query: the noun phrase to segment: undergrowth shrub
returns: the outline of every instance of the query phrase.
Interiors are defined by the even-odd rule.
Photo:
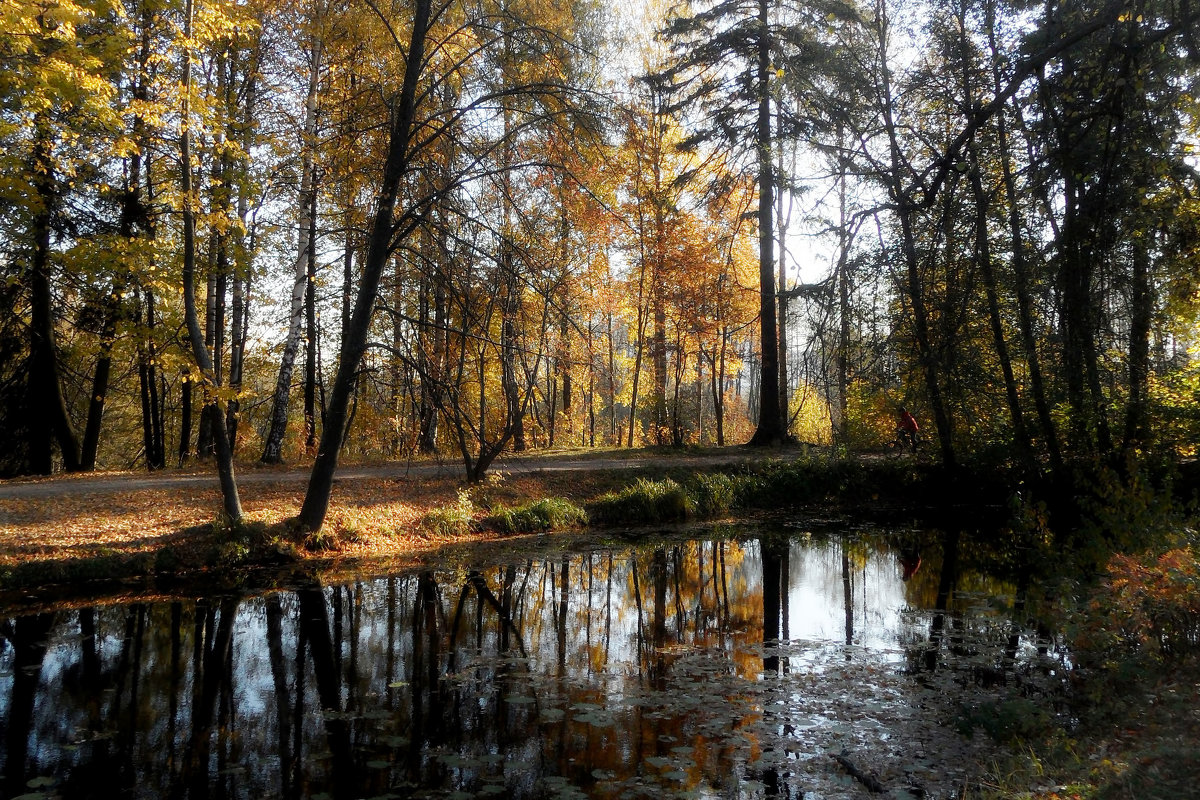
[[[1109,666],[1128,660],[1157,662],[1200,653],[1200,553],[1193,547],[1179,547],[1157,555],[1130,556],[1120,554],[1113,556],[1108,565],[1108,577],[1094,591],[1082,616],[1076,641],[1082,655],[1095,666]]]
[[[423,532],[433,536],[450,536],[465,535],[471,531],[474,523],[475,507],[467,490],[459,490],[456,502],[438,508],[423,515],[417,525]]]
[[[858,498],[870,490],[872,482],[878,482],[878,476],[868,472],[861,464],[855,461],[819,459],[801,459],[788,462],[772,462],[744,476],[740,488],[741,502],[746,505],[772,508],[792,506],[799,503],[830,499]],[[890,480],[898,480],[898,475]]]
[[[1074,533],[1073,544],[1077,550],[1090,547],[1103,554],[1111,550],[1133,552],[1155,546],[1165,540],[1178,523],[1178,514],[1171,501],[1169,482],[1164,476],[1148,474],[1131,461],[1125,469],[1125,475],[1108,467],[1095,468],[1091,474],[1078,478],[1082,523]]]
[[[683,521],[693,514],[692,501],[687,492],[680,484],[670,479],[655,481],[640,479],[620,491],[604,494],[592,504],[589,515],[594,521],[610,524],[644,524]]]
[[[739,504],[742,482],[739,478],[723,473],[698,473],[686,485],[696,515],[705,518],[719,516],[728,512]]]
[[[588,516],[585,511],[568,500],[561,498],[544,498],[534,502],[510,508],[501,508],[492,512],[484,521],[488,526],[507,533],[526,533],[553,530],[559,530],[587,524]]]

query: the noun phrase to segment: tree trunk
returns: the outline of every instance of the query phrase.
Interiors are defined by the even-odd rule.
[[[976,137],[972,136],[967,142],[966,153],[970,160],[970,181],[975,213],[974,257],[982,275],[993,342],[1000,365],[1013,429],[1013,435],[1025,466],[1032,468],[1034,463],[1033,451],[1024,420],[1018,390],[1004,333],[996,276],[993,265],[989,229],[990,201],[983,185],[981,161]],[[962,92],[964,98],[973,98],[977,91],[972,79],[971,46],[967,39],[965,11],[959,11],[959,65],[962,72]]]
[[[144,303],[141,297],[137,297],[137,315],[134,321],[138,328],[145,326],[146,334],[139,336],[137,352],[142,418],[144,454],[147,469],[152,471],[166,467],[161,412],[158,395],[158,370],[152,336],[154,328],[153,296],[147,288]],[[145,308],[145,319],[143,324],[142,312],[143,304]]]
[[[310,248],[307,263],[307,273],[305,297],[305,342],[306,354],[303,393],[303,415],[305,423],[305,452],[311,456],[317,443],[316,409],[318,336],[315,292],[316,268],[314,248]],[[309,242],[315,242],[315,212],[309,218],[310,229]]]
[[[518,381],[518,365],[517,318],[520,312],[519,282],[516,276],[515,255],[512,242],[505,240],[501,245],[501,318],[501,383],[506,405],[506,416],[513,428],[513,444],[516,451],[521,452],[526,449],[523,419],[523,412]]]
[[[81,471],[94,471],[112,364],[112,350],[115,343],[117,325],[121,310],[121,300],[126,288],[123,279],[115,278],[109,295],[105,302],[104,319],[100,336],[100,350],[94,370],[87,418],[82,441],[79,467]]]
[[[1132,244],[1131,311],[1129,335],[1128,375],[1129,386],[1122,447],[1123,456],[1146,443],[1148,437],[1150,340],[1154,296],[1151,285],[1149,248],[1146,239],[1152,234],[1135,231]]]
[[[183,261],[182,278],[185,308],[185,318],[195,359],[206,381],[215,383],[214,369],[198,319],[195,294],[196,226],[194,205],[196,200],[192,183],[190,128],[191,54],[189,49],[185,54],[180,142],[183,237]],[[231,523],[239,523],[242,516],[231,451],[218,400],[214,397],[206,403],[206,414],[213,434],[218,471],[224,503],[224,510]],[[191,39],[193,6],[191,0],[186,0],[184,41]]]
[[[249,202],[245,171],[247,166],[244,160],[239,164],[237,210],[238,225],[234,230],[234,257],[229,386],[233,390],[226,414],[226,427],[232,450],[236,453],[238,428],[240,417],[240,394],[243,378],[245,351],[250,311],[249,306],[253,256],[253,241],[248,247],[245,236],[248,228]],[[231,134],[240,133],[242,151],[249,155],[254,140],[257,88],[256,75],[252,68],[246,79],[244,106],[241,110],[240,131],[234,130]]]
[[[415,113],[417,83],[424,59],[425,42],[432,0],[416,0],[410,45],[407,55],[404,81],[390,131],[388,151],[360,285],[349,327],[341,347],[341,356],[329,401],[326,422],[322,430],[321,441],[299,517],[300,525],[311,532],[321,529],[327,512],[350,400],[359,367],[366,349],[367,337],[382,272],[392,252],[397,231],[393,215],[401,182],[408,172],[409,146]]]
[[[893,114],[893,100],[889,69],[887,65],[887,20],[881,16],[877,22],[879,26],[878,53],[881,65],[883,116],[889,142],[890,168],[889,189],[901,227],[901,242],[913,319],[914,336],[918,349],[918,356],[937,430],[943,464],[953,466],[956,462],[950,420],[943,400],[935,355],[929,334],[928,313],[925,302],[912,217],[915,211],[912,201],[903,188],[907,167],[904,161]]]
[[[777,328],[778,346],[778,383],[781,432],[786,439],[789,435],[790,423],[790,392],[788,362],[788,337],[787,324],[789,297],[786,291],[787,287],[786,273],[788,224],[791,211],[785,210],[783,192],[778,191],[775,198],[778,217],[776,230],[779,253],[778,274]],[[776,177],[784,175],[783,147],[776,147],[778,168]],[[783,131],[783,116],[781,113],[777,121],[781,142]]]
[[[288,407],[295,361],[299,348],[304,321],[305,296],[309,272],[309,262],[314,254],[311,219],[315,216],[317,204],[317,189],[313,154],[317,130],[317,113],[322,57],[322,39],[318,36],[313,36],[312,51],[302,139],[302,171],[299,204],[300,214],[298,225],[298,252],[294,267],[288,332],[283,351],[272,401],[272,410],[269,429],[261,458],[262,463],[277,464],[282,462],[283,442],[288,421]]]
[[[29,400],[30,464],[36,474],[50,474],[52,470],[52,442],[57,441],[66,471],[78,471],[80,467],[80,450],[77,438],[71,423],[62,389],[57,349],[55,341],[50,259],[51,241],[51,219],[57,200],[54,182],[50,140],[45,121],[35,122],[37,137],[34,147],[34,187],[38,200],[33,217],[33,251],[30,270],[30,335]]]
[[[771,48],[767,0],[758,0],[759,31],[757,80],[758,114],[756,141],[758,165],[758,213],[760,300],[760,381],[758,397],[759,416],[756,431],[748,444],[757,446],[776,445],[783,441],[782,410],[779,404],[779,378],[775,280],[773,256],[774,186],[771,154],[772,140],[769,83],[771,71]]]
[[[997,114],[997,131],[1002,173],[1007,201],[1007,217],[1012,253],[1012,266],[1017,300],[1019,329],[1035,407],[1043,439],[1050,457],[1052,471],[1061,473],[1062,463],[1057,431],[1046,395],[1034,329],[1033,302],[1030,294],[1025,240],[1023,235],[1017,198],[1017,189],[1011,163],[1005,117],[1002,112]],[[993,60],[994,84],[1000,85],[1000,56],[994,38],[994,22],[989,27]],[[993,12],[993,3],[988,3],[989,15]]]
[[[992,261],[988,229],[988,202],[982,183],[977,153],[972,146],[974,161],[971,170],[971,182],[975,203],[975,256],[983,278],[993,342],[1000,365],[1013,428],[1013,435],[1026,466],[1032,466],[1033,459],[1032,447],[1026,429],[1016,382],[1005,337],[999,302],[997,283]]]
[[[193,420],[193,386],[190,373],[185,367],[181,377],[181,413],[180,438],[178,448],[178,464],[181,468],[192,458],[193,454],[191,444]]]
[[[448,352],[446,327],[448,318],[447,295],[442,259],[446,249],[439,246],[432,278],[433,312],[432,354],[427,376],[423,376],[421,386],[421,410],[420,449],[422,453],[434,453],[437,449],[438,417],[442,388],[441,383],[446,377]],[[425,359],[426,345],[421,347],[421,356]]]

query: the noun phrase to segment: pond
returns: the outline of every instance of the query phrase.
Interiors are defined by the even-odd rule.
[[[562,551],[550,537],[514,543],[502,558],[492,549],[454,559],[465,567],[427,568],[332,586],[313,585],[277,592],[87,605],[16,617],[0,609],[0,795],[7,797],[451,798],[830,797],[953,797],[995,757],[997,745],[984,731],[987,709],[1004,699],[1051,691],[1069,660],[1051,636],[1025,620],[1023,581],[1005,582],[969,565],[970,540],[956,533],[847,531],[725,525]]]

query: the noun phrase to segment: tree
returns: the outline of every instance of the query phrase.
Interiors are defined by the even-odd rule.
[[[196,196],[193,184],[191,120],[193,0],[186,0],[183,23],[181,97],[179,149],[181,177],[183,241],[182,266],[182,284],[185,308],[185,318],[193,355],[205,381],[203,387],[206,395],[203,413],[207,416],[212,433],[225,513],[232,524],[241,522],[242,510],[234,471],[233,454],[217,389],[221,388],[198,318],[195,291],[196,259]]]
[[[833,1],[803,7],[781,6],[774,18],[768,0],[751,3],[729,0],[708,5],[687,16],[671,17],[662,34],[672,45],[674,60],[651,80],[673,85],[677,110],[689,112],[696,121],[696,131],[684,144],[692,147],[708,144],[725,148],[742,159],[742,168],[755,175],[758,189],[758,211],[761,369],[758,425],[750,444],[774,445],[786,438],[786,408],[781,405],[778,365],[778,337],[775,272],[774,198],[778,188],[774,167],[774,114],[779,116],[777,128],[788,137],[810,128],[813,119],[796,115],[787,105],[772,102],[786,88],[785,75],[815,74],[830,61],[831,41],[823,36],[834,20],[855,20],[852,8]]]

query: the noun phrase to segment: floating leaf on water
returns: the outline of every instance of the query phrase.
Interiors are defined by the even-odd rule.
[[[56,779],[48,776],[40,776],[29,780],[25,783],[27,787],[33,789],[48,788],[56,784]]]
[[[592,770],[591,775],[597,780],[610,780],[616,778],[616,773],[610,770],[598,768]]]
[[[396,748],[405,748],[409,746],[410,741],[407,737],[395,736],[386,736],[381,739],[382,743],[389,747]]]
[[[610,727],[614,725],[615,721],[610,715],[592,712],[578,715],[574,718],[577,722],[582,722],[597,727]]]
[[[659,756],[651,756],[644,759],[645,763],[658,768],[663,768],[668,766],[672,763],[670,758]]]
[[[384,760],[371,760],[366,762],[366,767],[373,769],[386,769],[391,766],[391,762]]]
[[[689,778],[688,773],[681,770],[677,770],[665,773],[664,773],[663,777],[667,779],[681,782]]]
[[[532,697],[517,695],[509,695],[504,697],[504,699],[507,703],[515,705],[525,705],[532,704],[536,701]]]
[[[473,757],[450,753],[441,755],[438,757],[441,762],[451,768],[463,769],[464,768],[476,768],[481,766],[480,760]]]
[[[539,718],[542,722],[556,722],[560,721],[565,717],[565,713],[562,709],[556,708],[547,708],[541,710]]]
[[[508,789],[506,786],[497,784],[484,785],[480,790],[478,794],[487,796],[504,794],[508,794]]]
[[[16,796],[11,800],[45,800],[49,796],[42,792],[34,792],[32,793],[28,793]]]
[[[408,682],[399,680],[398,681],[394,681],[388,684],[388,688],[396,689],[397,688],[401,688],[409,685]]]

